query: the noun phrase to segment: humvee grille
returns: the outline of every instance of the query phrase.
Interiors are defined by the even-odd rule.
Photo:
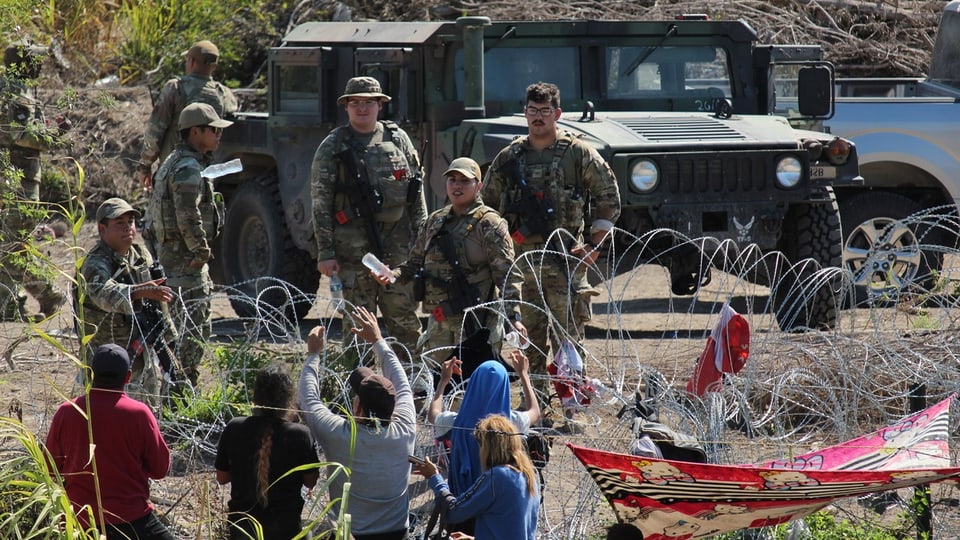
[[[761,153],[746,155],[742,154],[734,155],[664,155],[660,161],[662,168],[663,185],[668,193],[685,195],[735,193],[743,194],[761,192],[771,188],[770,180],[768,172],[771,168],[769,156]]]
[[[745,140],[745,136],[727,125],[710,118],[698,118],[676,117],[674,118],[648,118],[619,120],[622,124],[641,136],[653,142],[698,141],[709,140]]]

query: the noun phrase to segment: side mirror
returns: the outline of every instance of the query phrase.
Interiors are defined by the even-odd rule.
[[[800,69],[798,75],[798,106],[801,116],[814,118],[825,119],[832,117],[834,112],[833,102],[834,82],[834,75],[832,69],[826,65],[806,66]]]

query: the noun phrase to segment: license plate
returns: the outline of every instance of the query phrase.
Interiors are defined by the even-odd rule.
[[[830,166],[811,166],[810,171],[810,178],[814,180],[827,179],[835,179],[837,175],[837,171],[836,167]]]

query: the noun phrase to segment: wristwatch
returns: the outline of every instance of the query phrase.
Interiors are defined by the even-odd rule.
[[[522,316],[521,312],[517,311],[518,312],[513,312],[508,315],[508,319],[513,322],[521,322],[522,320]]]

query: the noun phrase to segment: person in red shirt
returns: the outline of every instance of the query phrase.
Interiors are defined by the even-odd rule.
[[[62,404],[54,415],[47,438],[46,445],[55,466],[63,478],[67,494],[79,520],[85,528],[95,525],[110,540],[136,538],[140,540],[175,540],[173,536],[154,513],[154,508],[149,499],[149,479],[163,479],[170,466],[170,453],[153,414],[148,406],[127,396],[122,390],[131,377],[129,356],[123,348],[114,344],[105,344],[96,349],[89,365],[92,375],[92,386],[87,394]]]

